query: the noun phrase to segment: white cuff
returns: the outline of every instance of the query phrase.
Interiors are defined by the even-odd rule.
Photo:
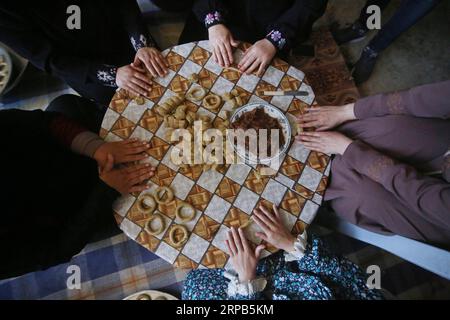
[[[239,295],[246,296],[250,296],[263,291],[267,283],[266,279],[262,278],[257,278],[253,280],[240,283],[238,276],[234,270],[225,270],[224,277],[230,280],[228,287],[228,291],[227,292],[229,297],[233,297]]]
[[[304,257],[304,253],[307,247],[307,234],[305,230],[303,233],[298,235],[297,239],[294,244],[294,251],[290,252],[285,252],[284,254],[286,263],[287,262],[299,260]]]

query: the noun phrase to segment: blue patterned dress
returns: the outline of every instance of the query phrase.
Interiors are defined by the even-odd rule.
[[[247,294],[240,294],[236,292],[230,292],[229,287],[231,281],[226,277],[227,273],[224,269],[205,269],[192,271],[188,274],[182,296],[186,300],[253,300],[257,299],[292,300],[353,299],[383,299],[382,294],[377,290],[371,290],[366,285],[366,276],[360,268],[346,258],[337,256],[328,249],[320,238],[312,235],[312,241],[309,242],[302,258],[291,262],[287,262],[283,253],[279,252],[261,260],[257,268],[257,277],[267,283],[260,291]]]

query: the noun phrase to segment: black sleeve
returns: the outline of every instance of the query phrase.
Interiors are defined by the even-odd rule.
[[[291,48],[294,44],[296,38],[303,28],[310,28],[315,20],[322,15],[325,10],[328,0],[295,0],[290,8],[283,13],[277,20],[267,26],[267,34],[266,38],[279,50],[283,50]]]
[[[31,137],[34,141],[41,141],[50,139],[67,148],[70,149],[73,140],[79,133],[89,131],[75,121],[55,112],[45,112],[41,110],[28,111],[12,109],[0,111],[0,134],[5,137],[8,136],[14,137],[14,141],[29,141]]]
[[[54,248],[51,253],[43,257],[43,265],[49,265],[61,259],[69,259],[75,254],[79,253],[89,241],[95,232],[97,228],[101,227],[99,223],[106,220],[104,215],[110,215],[113,220],[113,212],[112,207],[113,203],[120,195],[118,192],[106,185],[103,181],[99,180],[98,184],[94,187],[89,197],[80,211],[71,217],[67,222],[64,228],[61,228],[59,234],[56,234],[57,240],[47,245]]]
[[[117,66],[107,65],[100,62],[81,58],[73,55],[67,52],[61,52],[55,49],[46,36],[41,33],[38,28],[31,25],[27,18],[15,13],[11,10],[2,7],[0,10],[0,41],[10,47],[21,56],[28,60],[36,67],[50,74],[66,79],[73,79],[73,81],[81,84],[92,83],[96,83],[113,87],[117,86],[115,80],[116,76]]]
[[[193,5],[193,11],[198,20],[202,23],[204,23],[206,28],[208,28],[217,24],[223,24],[225,23],[228,12],[227,6],[225,4],[226,1],[220,0],[196,0]]]
[[[125,28],[129,35],[131,43],[136,51],[144,47],[158,47],[155,41],[150,34],[146,25],[139,7],[136,1],[120,1],[119,8],[123,22]]]

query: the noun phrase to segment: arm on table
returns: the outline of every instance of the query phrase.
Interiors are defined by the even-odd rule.
[[[436,83],[420,86],[404,91],[385,94],[381,94],[361,99],[355,103],[354,112],[358,119],[362,119],[387,115],[400,114],[410,115],[419,117],[450,119],[450,81]]]
[[[450,184],[443,181],[443,180],[422,175],[412,167],[397,161],[380,153],[367,145],[359,141],[355,141],[349,145],[342,157],[348,164],[353,169],[379,183],[385,188],[410,207],[416,208],[423,213],[424,218],[435,224],[444,226],[450,230],[450,221],[448,213],[450,212]]]

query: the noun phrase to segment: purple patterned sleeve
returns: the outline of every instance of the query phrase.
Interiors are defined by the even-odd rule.
[[[282,32],[278,30],[273,29],[267,34],[266,39],[270,41],[278,50],[283,50],[286,44],[286,39]]]
[[[225,22],[222,15],[219,11],[213,11],[215,12],[211,12],[206,15],[204,21],[205,27],[208,28],[218,24],[222,24]]]

